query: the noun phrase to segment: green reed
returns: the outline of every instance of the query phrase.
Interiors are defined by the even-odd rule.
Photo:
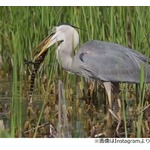
[[[140,81],[140,95],[139,100],[139,104],[138,108],[139,106],[139,111],[143,109],[144,103],[145,90],[146,86],[145,81],[145,75],[144,68],[145,67],[141,66]],[[138,113],[137,128],[137,137],[140,138],[142,134],[141,132],[142,130],[143,116],[143,112],[139,113]]]

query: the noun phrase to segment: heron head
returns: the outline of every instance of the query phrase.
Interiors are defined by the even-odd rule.
[[[75,49],[77,46],[79,42],[79,37],[78,33],[72,26],[68,25],[62,25],[54,27],[50,34],[51,35],[49,35],[35,48],[34,53],[35,51],[35,55],[34,59],[36,59],[42,55],[43,53],[47,51],[49,47],[50,47],[56,43],[59,43],[58,49],[59,47],[68,46],[72,46],[72,49]],[[37,52],[37,49],[41,50]]]

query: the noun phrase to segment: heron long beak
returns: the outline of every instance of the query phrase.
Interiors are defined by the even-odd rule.
[[[54,44],[55,43],[51,41],[53,40],[51,40],[54,34],[54,32],[53,32],[45,38],[33,51],[34,59],[35,60],[39,57],[46,51],[47,51],[50,46]]]

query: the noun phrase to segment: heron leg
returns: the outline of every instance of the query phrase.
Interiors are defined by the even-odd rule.
[[[116,132],[119,137],[120,137],[120,135],[119,130],[121,125],[122,119],[122,111],[121,100],[120,100],[118,95],[120,94],[117,95],[118,111],[117,116],[118,117],[117,121],[118,119],[118,124],[116,128]]]
[[[108,97],[109,109],[112,109],[112,101],[111,97],[112,85],[110,82],[104,82],[104,86]]]
[[[120,137],[120,133],[119,132],[122,122],[122,108],[121,101],[119,97],[119,91],[120,93],[119,88],[119,83],[113,83],[113,94],[115,95],[115,99],[116,101],[117,99],[116,104],[114,109],[116,110],[112,110],[116,112],[116,117],[118,118],[116,118],[118,122],[116,129],[116,132],[119,137]]]
[[[113,110],[113,103],[115,99],[119,100],[119,83],[116,83],[104,82],[104,85],[108,98],[109,109],[107,110],[109,110],[107,116],[107,127],[109,131],[109,128],[112,133],[111,128],[112,130],[112,112],[114,115]]]
[[[108,98],[109,109],[107,110],[111,109],[109,110],[112,110],[112,99],[111,95],[112,85],[110,82],[104,82],[104,85]],[[106,119],[107,121],[107,125],[108,131],[109,129],[111,133],[112,123],[112,116],[110,112],[108,111]]]

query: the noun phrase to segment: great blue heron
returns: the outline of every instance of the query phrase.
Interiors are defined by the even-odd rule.
[[[149,59],[145,56],[138,52],[131,49],[114,43],[106,42],[95,40],[89,41],[83,44],[78,51],[74,57],[73,54],[73,50],[78,47],[79,41],[79,35],[75,28],[69,25],[61,25],[54,28],[52,32],[47,38],[42,41],[36,49],[42,47],[40,52],[36,54],[35,59],[36,59],[49,49],[49,47],[58,42],[59,42],[58,49],[57,47],[56,54],[57,58],[60,64],[66,70],[85,77],[85,78],[98,80],[104,84],[105,89],[108,96],[108,100],[110,109],[112,109],[112,105],[111,94],[112,89],[115,89],[115,93],[118,94],[119,88],[119,83],[121,82],[140,83],[140,72],[143,67],[145,75],[144,77],[146,82],[150,81],[150,70]]]

